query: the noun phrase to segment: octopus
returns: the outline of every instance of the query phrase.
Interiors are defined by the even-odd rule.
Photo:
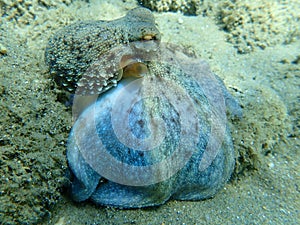
[[[46,60],[57,84],[69,91],[74,91],[76,96],[98,95],[93,102],[78,115],[70,133],[67,146],[67,158],[72,177],[70,189],[73,200],[79,202],[90,200],[99,205],[123,208],[138,208],[162,205],[169,200],[202,200],[213,197],[229,180],[235,165],[234,149],[227,120],[227,113],[242,118],[242,111],[237,101],[230,95],[221,79],[211,71],[208,64],[203,60],[189,54],[181,47],[174,44],[160,42],[160,33],[156,27],[154,17],[148,9],[137,8],[129,11],[125,17],[112,21],[81,22],[62,29],[50,41],[46,53]],[[73,108],[82,107],[75,100]]]
[[[63,28],[53,35],[50,39],[45,52],[45,60],[50,69],[50,73],[53,77],[58,86],[70,92],[74,92],[78,86],[78,81],[84,77],[88,72],[89,85],[85,85],[86,88],[97,90],[96,93],[104,92],[112,87],[116,86],[116,83],[122,78],[123,70],[118,70],[106,77],[104,72],[101,77],[98,73],[93,73],[90,71],[91,65],[104,67],[99,61],[99,57],[116,47],[128,45],[130,43],[137,43],[135,46],[137,49],[141,48],[138,43],[141,43],[143,49],[149,51],[158,47],[161,37],[158,29],[155,25],[155,21],[151,11],[144,8],[136,8],[131,10],[122,18],[112,21],[84,21],[73,24]],[[91,95],[92,91],[88,90],[82,90],[82,95],[86,92]],[[135,68],[131,65],[131,72]],[[145,44],[147,41],[147,48]],[[125,58],[124,61],[129,60]]]

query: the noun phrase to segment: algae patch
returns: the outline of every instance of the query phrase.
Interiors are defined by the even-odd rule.
[[[298,1],[289,1],[288,3],[284,1],[273,1],[266,0],[262,1],[236,1],[235,3],[227,2],[220,4],[220,8],[217,14],[217,18],[221,27],[228,33],[228,41],[232,43],[237,49],[239,53],[247,53],[259,48],[264,49],[267,47],[285,43],[286,44],[293,42],[300,37],[299,22],[300,16],[296,14],[300,11],[300,5]]]
[[[259,169],[262,158],[267,155],[273,153],[276,145],[283,141],[287,142],[288,135],[291,130],[291,125],[287,109],[284,103],[277,93],[269,87],[251,82],[244,82],[239,85],[244,88],[243,89],[240,95],[241,103],[244,110],[243,120],[240,121],[234,120],[231,128],[236,154],[236,165],[234,175],[236,177],[240,174],[253,169]]]
[[[286,1],[265,0],[261,1],[240,0],[234,1],[202,0],[203,1],[185,0],[172,1],[166,0],[139,0],[140,4],[153,10],[160,11],[178,11],[188,15],[198,15],[207,16],[215,20],[219,27],[227,32],[227,40],[234,45],[239,53],[249,53],[256,49],[262,49],[279,44],[287,44],[293,42],[300,37],[299,23],[300,17],[298,13],[300,9],[300,4],[298,0]]]
[[[67,183],[65,176],[66,163],[65,154],[65,144],[71,124],[69,113],[65,107],[56,101],[56,95],[53,81],[48,76],[45,65],[41,61],[45,49],[39,46],[40,39],[33,41],[34,45],[29,41],[32,35],[23,33],[22,29],[14,27],[10,22],[3,21],[0,31],[0,42],[7,50],[5,54],[0,54],[0,61],[1,65],[0,72],[0,143],[0,167],[1,173],[0,184],[0,224],[34,224],[40,222],[43,217],[50,214],[51,207],[60,199],[62,187]]]

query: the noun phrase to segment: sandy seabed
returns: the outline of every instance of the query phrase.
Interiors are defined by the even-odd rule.
[[[90,203],[73,203],[66,192],[68,183],[66,176],[67,165],[65,144],[72,125],[70,109],[64,103],[68,98],[55,84],[44,61],[44,51],[49,38],[55,31],[64,26],[80,20],[110,20],[125,15],[127,10],[137,6],[137,1],[73,1],[69,0],[41,1],[20,1],[0,0],[1,19],[0,24],[0,148],[0,224],[177,224],[300,224],[300,207],[299,122],[300,50],[299,30],[300,26],[300,4],[295,1],[238,1],[234,4],[229,1],[204,1],[196,16],[185,15],[179,12],[154,12],[159,28],[162,32],[162,41],[180,45],[209,62],[211,69],[223,79],[230,92],[237,98],[244,110],[243,120],[229,120],[237,158],[236,167],[232,180],[214,198],[203,201],[190,202],[170,201],[160,207],[134,210],[123,210],[97,206]]]

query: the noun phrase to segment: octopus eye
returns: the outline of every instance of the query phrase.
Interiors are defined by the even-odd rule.
[[[154,40],[155,39],[155,35],[149,34],[147,34],[143,36],[142,39],[142,40],[146,40],[146,41],[150,40]]]

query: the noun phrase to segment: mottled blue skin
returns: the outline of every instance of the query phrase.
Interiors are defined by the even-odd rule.
[[[74,131],[79,125],[75,123],[69,137],[67,153],[68,162],[71,170],[74,175],[74,179],[72,183],[72,196],[74,200],[79,202],[90,199],[97,204],[112,206],[123,208],[137,208],[161,205],[170,199],[183,200],[200,200],[212,197],[223,187],[230,177],[233,171],[235,162],[234,151],[230,134],[229,129],[227,128],[221,148],[213,161],[209,167],[203,171],[199,171],[199,163],[207,144],[210,133],[210,123],[206,120],[204,109],[208,106],[208,102],[201,87],[191,80],[191,78],[179,70],[173,70],[161,64],[161,73],[158,71],[152,73],[151,76],[165,76],[166,79],[172,79],[190,92],[196,106],[201,127],[199,134],[199,141],[192,156],[183,168],[167,180],[146,186],[128,186],[112,182],[102,177],[87,164],[81,154],[75,139]],[[117,92],[129,81],[123,80],[116,87],[101,95],[95,104],[89,107],[80,117],[84,117],[91,110],[96,110],[97,114],[96,119],[96,125],[98,134],[108,150],[115,157],[130,164],[140,166],[151,164],[169,155],[176,144],[176,140],[180,127],[178,129],[178,119],[170,106],[161,102],[155,103],[149,103],[163,108],[160,115],[167,115],[170,117],[164,119],[167,125],[174,129],[167,129],[168,131],[165,145],[159,149],[160,153],[158,158],[154,158],[149,154],[140,155],[135,151],[121,145],[114,135],[109,118],[111,109],[110,100],[116,98]],[[223,92],[226,105],[232,114],[240,117],[242,115],[240,106],[238,104],[227,91],[222,81],[218,77],[217,80]],[[137,136],[143,136],[148,131],[140,127],[135,122],[136,116],[130,117]],[[90,127],[80,126],[80,132],[84,135]],[[144,108],[137,106],[135,110],[138,116],[139,111]],[[146,122],[147,113],[141,115]],[[86,142],[87,147],[91,140],[87,137]]]

